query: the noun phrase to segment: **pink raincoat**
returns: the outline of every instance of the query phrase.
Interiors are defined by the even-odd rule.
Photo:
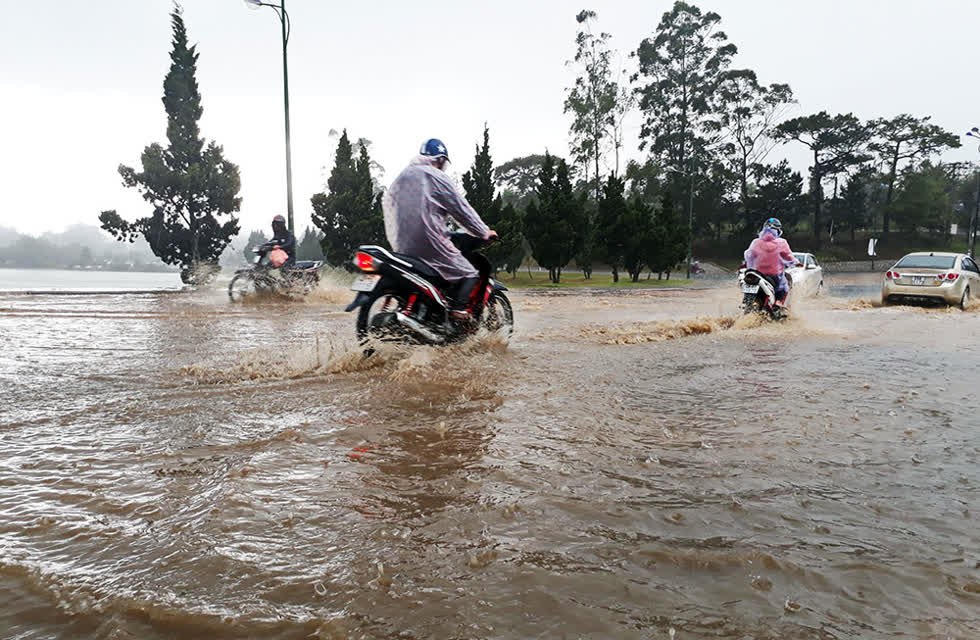
[[[385,194],[382,202],[387,239],[394,250],[420,259],[430,266],[446,280],[453,281],[477,276],[478,272],[450,241],[448,223],[451,218],[470,234],[485,239],[489,236],[489,228],[466,200],[459,193],[447,175],[434,166],[435,158],[419,155],[399,174]]]
[[[782,275],[785,267],[796,263],[796,260],[786,240],[776,236],[774,231],[767,229],[760,233],[758,238],[754,239],[744,254],[745,263],[748,268],[757,270],[766,275]]]

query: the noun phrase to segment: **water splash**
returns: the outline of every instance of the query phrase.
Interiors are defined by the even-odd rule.
[[[688,320],[651,323],[639,323],[627,325],[601,326],[586,327],[581,330],[580,335],[587,338],[597,339],[603,344],[635,344],[665,341],[695,335],[711,333],[731,328],[736,325],[737,319],[729,317],[722,317],[716,318],[700,317]]]

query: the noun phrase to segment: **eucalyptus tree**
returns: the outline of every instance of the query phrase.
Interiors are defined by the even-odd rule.
[[[643,40],[635,53],[639,68],[633,79],[639,85],[636,90],[640,108],[644,116],[640,132],[641,150],[648,147],[660,162],[690,173],[693,167],[692,157],[703,153],[710,140],[717,137],[721,129],[721,96],[719,91],[737,49],[719,28],[721,17],[715,12],[703,12],[697,7],[681,0],[677,0],[670,11],[664,13],[652,37]],[[681,193],[681,174],[674,174],[675,194]]]
[[[601,198],[601,176],[600,161],[605,148],[610,144],[610,129],[615,123],[616,102],[619,95],[619,88],[613,77],[612,52],[608,45],[610,34],[603,32],[593,34],[591,23],[598,18],[595,11],[583,10],[575,17],[582,29],[576,35],[576,52],[569,64],[574,64],[578,72],[574,85],[568,89],[563,111],[574,115],[570,129],[572,158],[586,169],[585,181],[589,184],[588,165],[593,164],[593,178],[596,202]]]
[[[545,161],[545,154],[533,154],[526,156],[516,157],[497,166],[494,170],[494,179],[496,186],[500,188],[504,202],[514,203],[518,208],[525,208],[536,188],[540,171]]]
[[[753,70],[734,70],[725,75],[720,87],[719,95],[723,106],[720,121],[724,138],[724,142],[721,149],[730,170],[737,178],[739,190],[739,202],[744,211],[749,198],[749,183],[754,167],[761,165],[777,143],[774,137],[774,131],[780,118],[785,114],[787,107],[795,102],[791,88],[785,84],[760,85]]]

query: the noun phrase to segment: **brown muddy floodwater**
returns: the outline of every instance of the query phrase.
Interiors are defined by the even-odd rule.
[[[739,294],[728,281],[706,290],[514,293],[517,331],[509,345],[491,336],[458,348],[389,350],[364,363],[353,347],[353,317],[341,312],[347,291],[323,290],[307,301],[230,305],[223,292],[0,296],[0,637],[7,639],[614,638],[701,639],[980,638],[980,312],[872,305],[877,279],[827,277],[851,298],[831,296],[796,305],[794,319],[779,326],[733,320]]]

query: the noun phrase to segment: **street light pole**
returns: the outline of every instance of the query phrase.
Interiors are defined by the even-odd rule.
[[[971,217],[967,239],[969,244],[969,254],[971,257],[975,257],[975,246],[978,216],[980,216],[980,170],[977,171],[977,191],[974,211]],[[978,147],[978,151],[980,151],[980,147]]]
[[[691,271],[693,252],[693,214],[694,192],[694,158],[693,153],[690,161],[689,174],[690,181],[689,192],[689,237],[687,257],[687,279],[691,279]]]
[[[248,7],[255,9],[264,6],[272,8],[277,14],[280,19],[282,28],[283,87],[284,91],[285,150],[286,154],[287,215],[289,229],[295,232],[293,206],[291,156],[289,102],[288,79],[287,48],[291,27],[290,20],[285,8],[285,0],[279,0],[278,4],[269,3],[258,0],[245,0]]]
[[[975,257],[975,247],[978,222],[980,222],[980,169],[978,169],[978,180],[977,193],[974,211],[971,216],[967,239],[968,253],[971,257]],[[980,128],[974,127],[965,134],[970,137],[980,138]],[[980,145],[977,150],[980,151]]]
[[[688,171],[684,171],[673,167],[664,167],[666,170],[689,178],[689,235],[687,257],[687,279],[691,279],[691,273],[693,254],[693,214],[694,192],[695,177],[694,170],[694,157],[692,156],[690,160]]]

